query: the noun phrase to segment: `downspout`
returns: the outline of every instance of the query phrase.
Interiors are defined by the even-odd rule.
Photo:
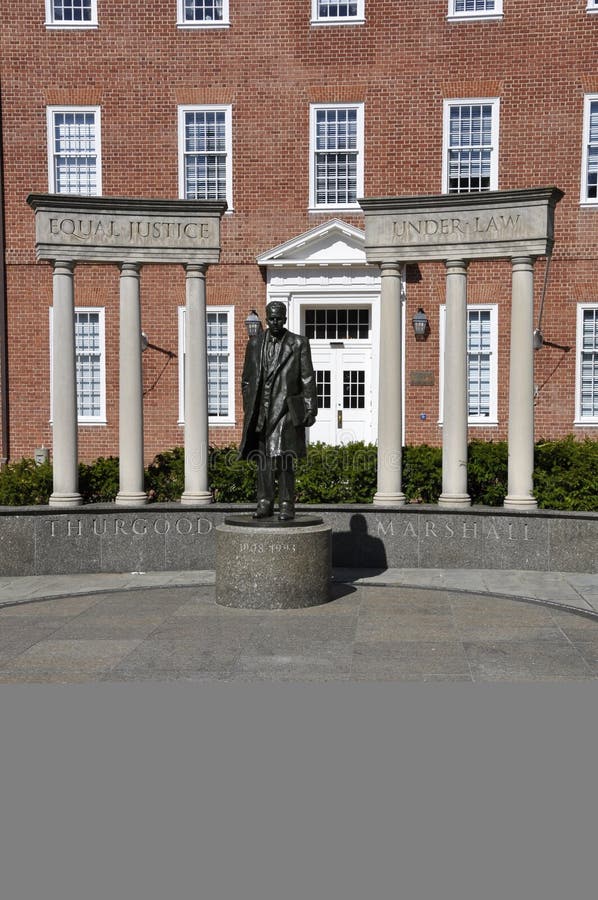
[[[6,265],[5,256],[6,252],[4,219],[4,175],[3,152],[2,113],[1,88],[0,89],[0,393],[1,415],[1,444],[0,463],[7,461],[10,457],[9,442],[9,418],[8,368],[7,327],[7,294]]]

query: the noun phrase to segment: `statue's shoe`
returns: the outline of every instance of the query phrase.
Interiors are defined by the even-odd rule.
[[[256,511],[252,514],[252,518],[257,519],[268,518],[272,516],[273,512],[273,507],[271,503],[265,502],[259,502]]]
[[[295,518],[295,513],[293,505],[287,502],[280,503],[280,508],[278,517],[279,521],[289,521]]]

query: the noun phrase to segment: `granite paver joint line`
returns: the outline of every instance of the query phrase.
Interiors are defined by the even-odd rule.
[[[598,610],[576,586],[575,581],[564,573],[558,574],[564,583],[580,600],[580,605],[542,598],[542,585],[547,579],[546,573],[532,572],[504,572],[505,577],[522,578],[520,590],[500,591],[488,583],[488,570],[449,570],[453,584],[448,585],[444,570],[418,570],[421,578],[410,580],[411,573],[402,574],[402,570],[388,570],[384,573],[369,575],[362,570],[341,569],[333,580],[336,584],[351,583],[358,587],[368,587],[443,590],[456,590],[465,594],[485,593],[498,599],[519,600],[586,614],[590,617],[598,617]],[[81,596],[160,588],[201,587],[213,585],[215,573],[210,570],[151,573],[146,576],[135,576],[131,573],[103,573],[98,577],[81,575],[71,576],[61,576],[54,582],[55,588],[44,589],[44,575],[4,580],[0,586],[1,593],[7,593],[13,585],[15,591],[26,590],[27,596],[14,597],[9,600],[0,600],[0,609],[51,599],[61,599],[73,596]],[[586,593],[598,592],[598,576],[587,576],[590,580],[586,588]],[[474,575],[480,577],[484,587],[482,592],[478,584],[471,588],[465,583]],[[532,591],[529,586],[529,578],[538,580],[538,586]],[[104,576],[112,580],[112,584],[102,584]],[[528,585],[523,584],[527,575]],[[81,584],[84,580],[91,583]],[[36,585],[37,578],[40,586]]]

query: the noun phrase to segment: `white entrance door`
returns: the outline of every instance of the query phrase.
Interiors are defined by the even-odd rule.
[[[309,441],[337,445],[358,441],[369,442],[373,440],[371,367],[372,363],[370,308],[330,308],[306,309],[304,320],[305,333],[309,337],[318,393],[318,414],[316,422],[309,431]]]

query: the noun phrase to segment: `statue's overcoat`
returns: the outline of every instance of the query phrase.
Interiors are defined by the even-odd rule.
[[[287,401],[289,397],[303,397],[305,414],[317,414],[317,398],[315,378],[308,339],[285,330],[277,345],[275,357],[271,364],[266,364],[265,353],[267,331],[249,339],[246,350],[242,381],[244,417],[243,434],[239,450],[240,457],[247,459],[258,450],[258,438],[256,431],[262,393],[267,385],[269,404],[265,421],[265,456],[279,456],[288,452],[300,458],[306,455],[305,426],[293,424]]]

